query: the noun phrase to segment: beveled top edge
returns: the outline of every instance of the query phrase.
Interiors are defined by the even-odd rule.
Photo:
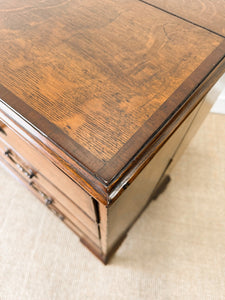
[[[185,104],[187,103],[191,96],[211,73],[219,66],[219,73],[215,78],[211,78],[211,86],[222,75],[225,70],[224,62],[225,54],[225,39],[222,42],[177,89],[174,92],[167,100],[144,124],[131,138],[116,155],[99,170],[98,171],[99,176],[103,178],[109,184],[115,181],[131,169],[132,169],[134,165],[141,156],[145,148],[149,146],[154,140],[163,130]],[[115,161],[124,157],[131,145],[136,145],[136,152],[122,170],[121,170],[111,168],[116,165]],[[152,125],[153,124],[158,126],[158,130],[155,131]],[[142,142],[145,137],[145,143]],[[139,140],[141,136],[141,144]],[[207,86],[206,91],[207,93]]]
[[[174,93],[171,97],[175,106],[175,109],[168,110],[168,116],[164,123],[161,123],[157,131],[148,136],[146,141],[144,144],[129,161],[129,162],[123,169],[118,172],[111,168],[113,163],[113,160],[118,158],[116,156],[102,167],[102,164],[94,165],[92,170],[88,169],[84,164],[75,157],[60,147],[58,148],[61,156],[62,150],[70,159],[66,166],[66,169],[73,170],[73,175],[75,179],[82,178],[78,183],[86,189],[85,185],[85,181],[88,185],[90,194],[98,200],[105,204],[114,199],[116,199],[121,192],[124,184],[125,184],[136,176],[144,166],[158,146],[154,149],[154,144],[159,134],[165,139],[177,125],[175,120],[181,109],[186,106],[189,102],[195,102],[195,98],[191,97],[201,89],[205,94],[209,89],[223,73],[225,69],[225,41],[223,41],[207,58],[183,83]],[[15,114],[20,115],[19,119],[23,120],[22,126],[24,127],[24,121],[29,125],[25,129],[29,131],[31,126],[37,131],[38,130],[39,134],[34,137],[38,138],[41,142],[40,135],[46,139],[58,146],[56,141],[50,140],[44,133],[44,129],[41,125],[42,120],[40,117],[40,124],[33,124],[21,117],[20,112],[23,107],[21,107],[22,102],[10,92],[0,85],[0,94],[1,98],[6,100],[5,105],[12,108]],[[158,115],[153,115],[144,125],[148,130],[151,129],[151,120]],[[176,105],[176,100],[181,97],[183,98],[182,104],[178,108]],[[32,114],[37,113],[29,109],[29,115],[32,121]],[[112,171],[114,175],[111,179],[108,170]],[[77,163],[74,165],[70,164],[72,160]],[[122,153],[118,153],[118,155],[123,155],[123,151],[127,149],[122,149]],[[81,149],[84,154],[88,150]],[[183,114],[187,114],[191,111],[187,111]],[[129,147],[129,145],[125,145],[124,148]],[[53,156],[53,152],[51,151],[50,155]],[[166,135],[162,132],[167,131]],[[166,107],[169,103],[165,103]],[[53,132],[56,128],[52,128]],[[34,131],[31,132],[34,136]],[[207,84],[203,85],[205,81]],[[170,129],[168,132],[168,125]],[[134,135],[132,139],[136,138]]]

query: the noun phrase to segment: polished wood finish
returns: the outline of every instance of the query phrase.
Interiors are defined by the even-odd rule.
[[[225,37],[225,16],[224,18],[225,10],[225,0],[179,0],[181,1],[173,0],[144,0],[144,2],[149,4],[155,7],[163,10],[196,25],[204,27],[206,29],[224,37]]]
[[[181,84],[191,76],[192,85],[190,89],[186,83],[186,92],[190,93],[199,83],[201,79],[193,73],[199,66],[204,65],[210,55],[223,42],[222,38],[207,31],[136,0],[128,1],[81,1],[76,0],[63,2],[60,0],[40,2],[36,1],[11,1],[0,10],[1,55],[0,60],[1,84],[0,97],[42,132],[101,180],[108,183],[123,169],[147,140],[184,100],[186,95],[181,96],[177,102],[169,96],[179,88]],[[202,79],[215,67],[214,54],[210,61],[208,70],[201,70]],[[9,95],[4,88],[10,91]]]
[[[199,0],[191,1],[191,11],[186,0],[182,1],[185,8],[182,13],[180,3],[176,11],[172,8],[176,1],[132,0],[83,0],[63,0],[29,1],[10,0],[0,3],[0,162],[12,172],[54,213],[79,236],[82,242],[105,264],[124,238],[132,225],[166,181],[172,168],[202,121],[215,99],[215,84],[225,70],[224,20],[218,8],[220,1]],[[210,7],[214,7],[214,14],[209,15]],[[199,4],[206,6],[204,10],[199,9]]]
[[[118,243],[124,240],[130,228],[141,214],[150,202],[151,200],[155,200],[160,192],[159,189],[165,189],[170,180],[169,174],[182,153],[186,148],[191,139],[206,116],[218,96],[217,90],[215,86],[191,113],[167,141],[161,149],[157,153],[150,162],[137,177],[131,185],[128,185],[123,193],[119,198],[119,200],[114,203],[107,209],[104,205],[100,205],[101,231],[101,239],[102,247],[106,262],[107,262],[111,254],[116,248]],[[224,77],[220,80],[224,82]]]
[[[130,227],[140,214],[149,202],[152,194],[155,188],[156,187],[165,171],[169,166],[175,153],[185,134],[188,130],[194,119],[202,103],[201,102],[173,134],[153,158],[150,163],[146,165],[146,166],[133,182],[126,189],[121,195],[118,201],[114,203],[107,209],[104,205],[100,205],[101,229],[102,243],[103,251],[106,255],[111,250],[117,242],[118,238],[122,238],[124,234],[128,231]]]
[[[149,163],[154,156],[167,141],[167,140],[179,126],[182,121],[184,121],[188,114],[201,102],[207,91],[211,88],[213,83],[215,84],[215,80],[221,75],[221,71],[224,71],[225,67],[225,58],[220,63],[208,77],[195,89],[191,95],[187,96],[188,101],[185,101],[184,104],[177,107],[177,112],[171,115],[169,120],[167,119],[163,125],[159,127],[157,133],[151,137],[142,147],[136,156],[131,160],[129,165],[125,170],[121,170],[120,178],[117,181],[117,186],[110,189],[108,204],[113,203],[120,196],[123,191],[124,187],[132,183],[132,182],[146,165]],[[179,93],[175,93],[170,97],[176,102],[186,90],[186,86],[187,82],[185,82],[181,85]],[[191,84],[192,80],[190,79],[189,83]],[[157,118],[153,121],[157,122]],[[135,138],[132,142],[135,143]],[[214,101],[217,99],[215,97]]]

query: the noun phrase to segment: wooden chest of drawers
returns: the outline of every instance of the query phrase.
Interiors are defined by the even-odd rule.
[[[80,237],[81,241],[99,258],[105,263],[123,240],[129,229],[150,201],[161,192],[169,181],[170,171],[217,98],[217,83],[225,71],[225,18],[212,19],[205,10],[200,18],[187,8],[182,12],[176,10],[175,0],[167,7],[163,1],[110,1],[75,0],[67,1],[22,1],[12,0],[0,5],[0,162],[18,178],[57,216]],[[219,1],[213,5],[218,14],[224,3]],[[209,1],[203,1],[207,7]]]

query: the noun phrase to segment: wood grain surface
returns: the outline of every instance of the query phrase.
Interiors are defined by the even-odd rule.
[[[198,25],[202,26],[209,30],[210,30],[225,37],[225,0],[178,0],[180,1],[174,0],[145,0],[145,2],[176,15]]]
[[[183,101],[182,94],[178,102],[174,102],[170,97],[217,48],[221,50],[200,77],[192,78],[192,88],[187,87],[185,97],[192,92],[205,76],[209,74],[225,53],[225,49],[218,46],[223,42],[223,38],[151,6],[139,1],[79,0],[64,1],[60,0],[32,1],[11,0],[6,2],[0,0],[0,98],[10,105],[32,124],[42,131],[45,136],[52,140],[93,173],[106,181],[110,181],[130,160],[146,141],[146,138],[153,134]],[[152,122],[151,131],[138,136],[138,143],[132,142],[134,147],[128,149],[129,140],[158,112],[157,122]],[[118,153],[127,152],[118,159]],[[23,109],[25,103],[27,110]]]

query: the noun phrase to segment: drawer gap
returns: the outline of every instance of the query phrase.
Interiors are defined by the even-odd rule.
[[[99,208],[99,204],[92,196],[91,200],[92,198],[95,213],[96,219],[97,224],[100,224],[100,217]]]
[[[99,240],[101,240],[101,236],[100,221],[100,215],[99,208],[99,204],[92,196],[91,200],[92,198],[95,213],[97,225],[98,227],[98,232]]]

